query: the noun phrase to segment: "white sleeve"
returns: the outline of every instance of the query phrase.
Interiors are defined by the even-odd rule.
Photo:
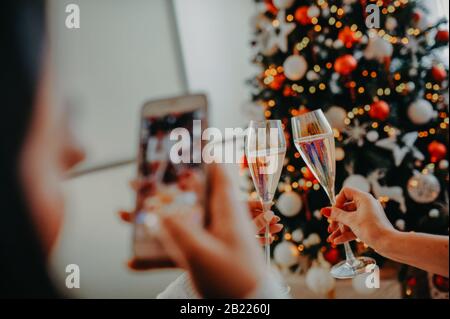
[[[192,284],[189,276],[187,272],[182,273],[176,280],[169,284],[169,285],[164,291],[157,295],[157,299],[199,299],[201,298],[195,290]]]
[[[286,299],[291,297],[286,289],[280,276],[269,273],[264,279],[256,289],[256,290],[249,295],[246,299]],[[164,291],[157,295],[157,299],[200,299],[201,297],[196,291],[192,284],[188,273],[186,271],[181,275],[167,287]]]

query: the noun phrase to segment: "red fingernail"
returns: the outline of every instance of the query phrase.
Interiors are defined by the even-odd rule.
[[[120,219],[126,222],[131,222],[132,220],[132,214],[128,212],[121,211],[120,213],[119,211],[119,215]]]
[[[330,217],[331,211],[332,210],[326,209],[322,209],[321,211],[322,215],[326,216],[327,218]]]
[[[331,233],[331,227],[329,225],[327,229],[328,233]]]

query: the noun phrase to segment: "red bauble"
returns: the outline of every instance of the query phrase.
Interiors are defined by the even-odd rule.
[[[351,54],[347,54],[337,58],[334,64],[334,68],[337,73],[344,76],[348,75],[354,71],[357,67],[357,61]]]
[[[439,291],[444,292],[449,292],[449,279],[439,275],[435,275],[432,277],[432,281],[434,285]]]
[[[411,277],[407,279],[406,282],[407,286],[411,288],[415,287],[417,284],[417,279],[415,277]]]
[[[313,174],[309,168],[305,166],[305,169],[303,173],[303,177],[307,180],[314,180],[315,178],[314,174]]]
[[[354,31],[352,31],[350,27],[346,26],[340,31],[338,35],[338,39],[348,48],[350,48],[354,45],[352,44],[359,42],[359,38],[357,38]]]
[[[380,120],[381,121],[385,121],[389,116],[390,112],[390,108],[388,104],[384,101],[380,100],[374,102],[370,105],[369,116],[374,119]]]
[[[297,22],[303,25],[307,25],[311,23],[311,19],[308,15],[308,11],[309,7],[307,6],[300,6],[295,12],[295,18]]]
[[[447,152],[447,148],[446,145],[437,141],[432,141],[428,146],[428,151],[431,157],[431,161],[433,162],[437,162],[446,157]]]
[[[333,265],[337,264],[341,259],[340,253],[338,249],[336,248],[330,248],[330,249],[326,251],[323,255],[325,260],[332,264]]]
[[[436,34],[435,38],[436,42],[444,43],[448,43],[449,41],[449,31],[447,30],[439,30]]]
[[[274,80],[268,85],[271,89],[275,90],[279,90],[281,89],[286,78],[284,74],[280,73],[274,76]]]
[[[444,68],[440,66],[434,65],[431,70],[431,74],[433,79],[437,82],[439,83],[445,81],[443,80],[447,79],[447,72]]]
[[[422,13],[419,11],[414,11],[412,16],[412,20],[416,23],[422,18]]]
[[[295,93],[289,85],[286,85],[283,90],[283,95],[286,97],[295,95]]]
[[[273,1],[271,0],[266,0],[264,1],[268,12],[269,12],[274,15],[277,15],[278,11],[278,10],[273,3]]]

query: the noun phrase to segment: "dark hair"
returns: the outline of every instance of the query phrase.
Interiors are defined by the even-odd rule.
[[[43,252],[40,241],[35,230],[19,178],[19,169],[20,155],[33,113],[36,88],[41,65],[45,18],[44,1],[36,0],[3,0],[0,14],[0,179],[0,297],[7,298],[48,298],[57,296],[46,269],[46,257]]]

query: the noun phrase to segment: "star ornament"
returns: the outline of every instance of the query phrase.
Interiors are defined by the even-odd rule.
[[[352,126],[348,126],[344,128],[343,133],[344,133],[346,137],[343,142],[345,144],[355,144],[359,147],[362,147],[364,144],[364,140],[367,134],[368,126],[369,128],[369,123],[365,123],[361,124],[358,119],[355,119]]]
[[[288,49],[288,37],[293,31],[296,27],[295,23],[288,23],[286,20],[286,14],[285,10],[280,10],[274,23],[274,28],[272,32],[272,36],[269,41],[268,45],[269,47],[273,46],[277,46],[283,53],[286,53]]]
[[[395,165],[400,166],[404,159],[407,154],[411,153],[417,159],[422,161],[426,158],[424,156],[414,145],[418,137],[418,132],[411,132],[404,135],[401,139],[403,146],[399,146],[397,143],[397,137],[395,136],[380,140],[374,144],[381,148],[386,149],[392,151]]]

